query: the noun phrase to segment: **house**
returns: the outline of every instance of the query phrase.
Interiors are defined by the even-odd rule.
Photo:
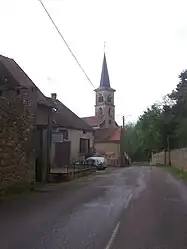
[[[92,152],[94,145],[94,132],[93,128],[80,118],[68,108],[61,102],[57,98],[57,96],[54,92],[51,97],[51,98],[56,105],[52,116],[53,121],[52,146],[51,159],[51,163],[54,167],[59,168],[72,163],[78,160],[83,159]]]
[[[50,150],[51,136],[51,123],[53,103],[47,98],[41,92],[32,81],[14,60],[0,55],[0,134],[0,190],[4,191],[14,186],[18,186],[29,185],[36,181],[46,181],[50,161],[48,155]]]
[[[96,153],[99,154],[107,155],[109,159],[110,158],[113,158],[118,159],[120,156],[120,138],[121,128],[119,127],[115,128],[106,128],[98,129],[95,133],[95,143]]]
[[[95,130],[95,146],[96,154],[101,154],[111,159],[115,159],[118,163],[120,156],[120,147],[121,127],[119,127],[115,120],[115,110],[114,97],[115,89],[111,88],[110,83],[107,65],[105,53],[104,56],[103,63],[102,67],[101,78],[99,87],[95,91],[95,116],[81,118],[89,125]]]

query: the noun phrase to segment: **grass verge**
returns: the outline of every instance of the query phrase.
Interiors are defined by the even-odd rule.
[[[167,170],[173,174],[177,175],[178,177],[182,179],[187,180],[187,172],[182,170],[182,169],[177,168],[174,166],[167,165],[163,164],[163,165],[161,164],[159,164],[155,166],[163,168]]]

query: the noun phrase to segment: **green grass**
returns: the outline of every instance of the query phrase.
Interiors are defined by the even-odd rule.
[[[187,172],[182,170],[183,169],[176,168],[178,167],[163,164],[159,164],[155,166],[163,168],[167,170],[173,174],[178,176],[178,177],[182,179],[187,180]]]

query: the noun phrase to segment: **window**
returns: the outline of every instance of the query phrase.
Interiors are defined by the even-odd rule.
[[[62,143],[64,138],[63,139],[63,134],[61,133],[55,132],[53,133],[52,134],[52,142],[55,143]]]
[[[90,145],[90,140],[88,139],[80,138],[80,153],[83,154],[88,154],[89,153]]]
[[[98,101],[100,103],[104,101],[103,96],[102,94],[99,94]]]
[[[99,109],[99,114],[102,115],[103,111],[101,107]]]
[[[86,134],[86,132],[87,131],[83,130],[83,134]]]
[[[109,124],[113,123],[111,122],[113,121],[109,120]]]
[[[110,107],[108,111],[109,117],[113,117],[112,110]]]
[[[59,132],[63,134],[63,138],[64,140],[68,140],[68,131],[63,129],[60,129]]]
[[[110,94],[107,98],[107,102],[111,102],[112,100],[112,98]]]

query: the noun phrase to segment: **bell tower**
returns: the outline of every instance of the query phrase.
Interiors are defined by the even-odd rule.
[[[105,53],[104,54],[103,63],[102,68],[100,84],[99,88],[95,89],[96,95],[95,114],[95,115],[100,121],[100,128],[107,128],[116,127],[115,118],[115,111],[114,98],[114,94],[115,90],[110,87],[110,83],[107,65]]]

